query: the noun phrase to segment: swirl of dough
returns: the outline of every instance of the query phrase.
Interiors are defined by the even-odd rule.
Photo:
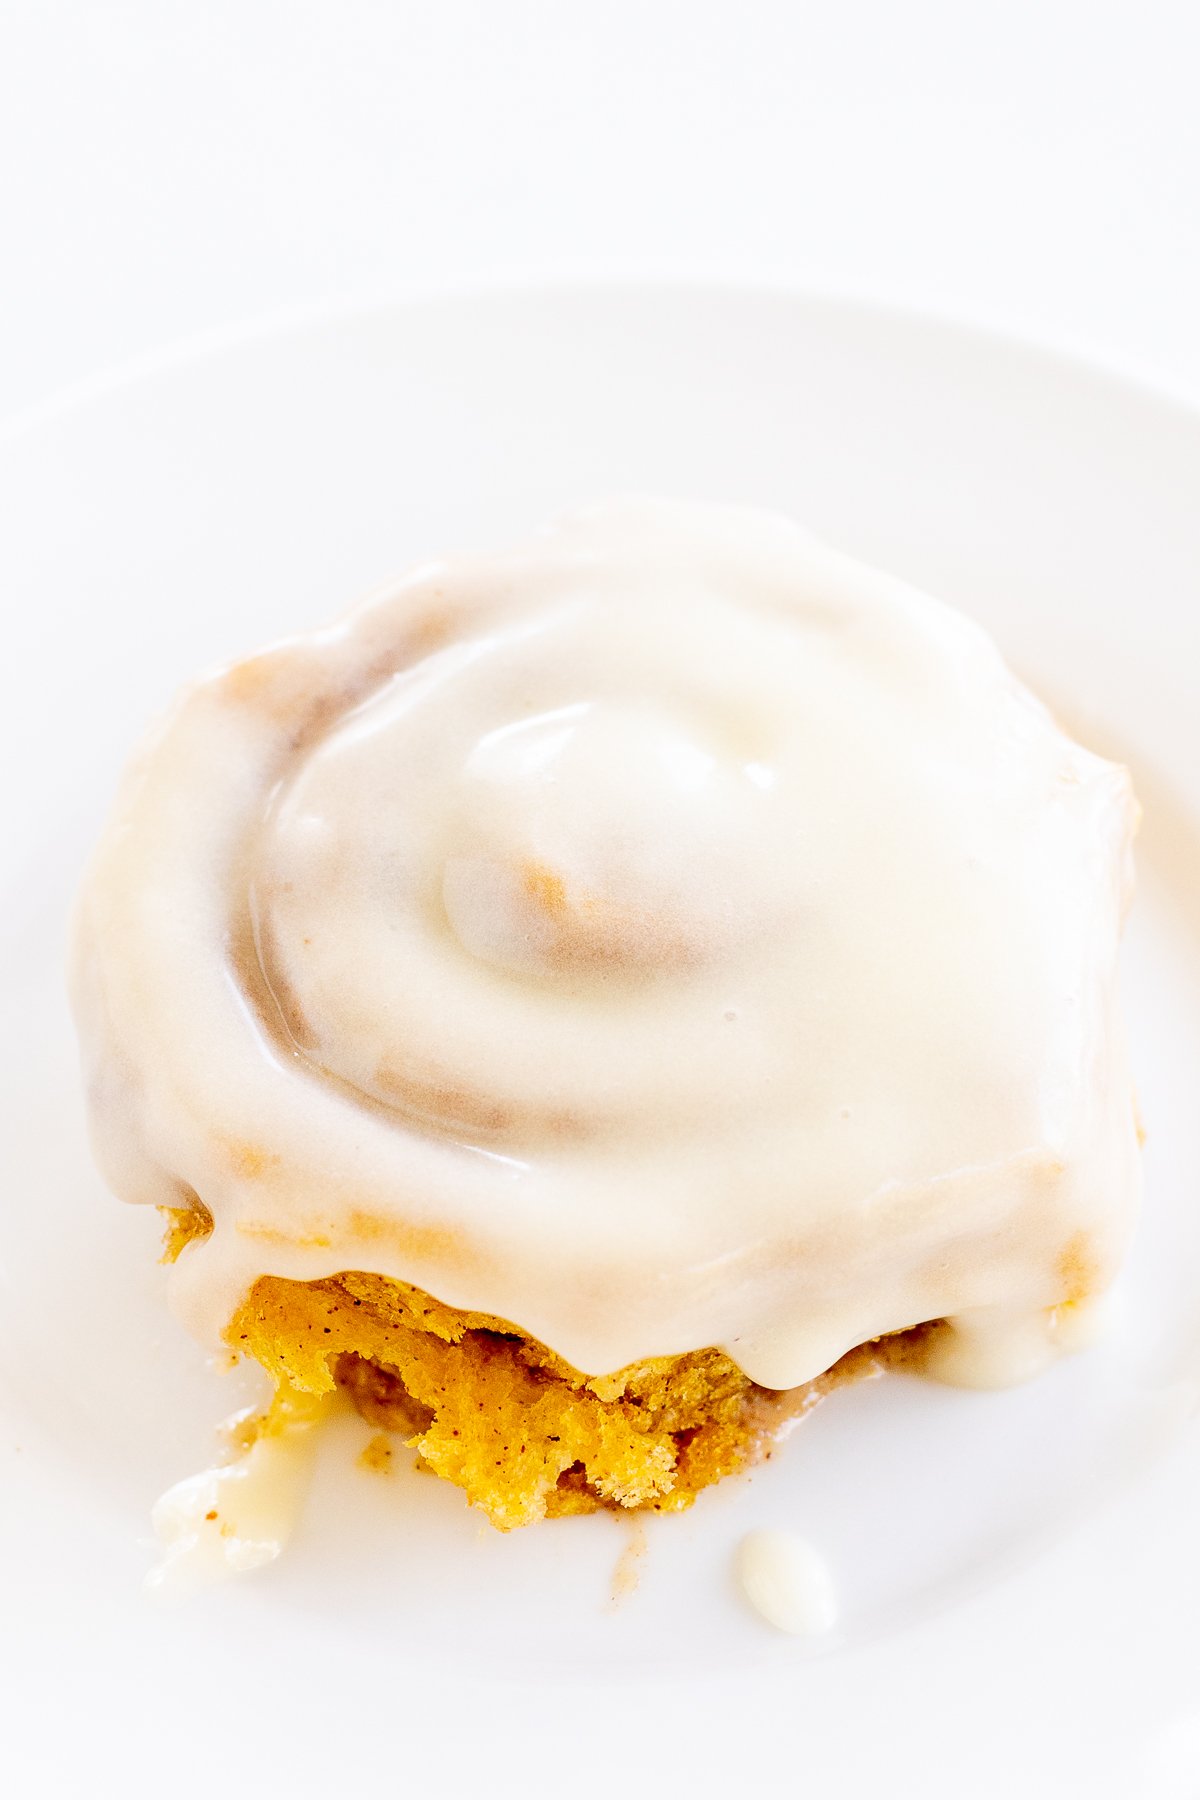
[[[85,896],[76,979],[85,1038],[97,1051],[97,1130],[117,1187],[139,1198],[192,1189],[213,1213],[215,1232],[179,1259],[183,1305],[215,1335],[256,1275],[373,1267],[519,1324],[586,1369],[717,1343],[772,1386],[804,1381],[862,1339],[970,1306],[1058,1300],[1048,1265],[1084,1222],[1100,1269],[1116,1258],[1130,1208],[1128,1093],[1107,1025],[1132,810],[1124,775],[1071,743],[1011,676],[982,632],[935,602],[833,555],[785,520],[735,511],[632,502],[579,514],[514,553],[429,565],[334,628],[278,646],[195,686],[132,774]]]

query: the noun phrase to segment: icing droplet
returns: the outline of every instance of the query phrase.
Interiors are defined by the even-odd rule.
[[[826,1632],[836,1623],[839,1602],[833,1577],[827,1563],[810,1543],[794,1533],[763,1528],[746,1535],[737,1550],[737,1574],[744,1597],[763,1619],[787,1635],[812,1636]]]

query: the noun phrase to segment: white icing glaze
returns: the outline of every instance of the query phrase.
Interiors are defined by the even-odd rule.
[[[308,1400],[284,1419],[275,1419],[235,1459],[200,1472],[175,1484],[160,1497],[150,1517],[164,1554],[146,1576],[145,1588],[165,1598],[182,1599],[201,1589],[276,1560],[290,1539],[308,1493],[314,1453],[315,1427],[330,1409],[327,1400]]]
[[[983,1307],[958,1317],[952,1331],[937,1334],[922,1348],[921,1372],[949,1385],[980,1389],[993,1389],[1017,1384],[1039,1373],[1060,1356],[1090,1348],[1107,1333],[1113,1320],[1114,1298],[1109,1291],[1073,1300],[1042,1311],[1010,1305]]]
[[[762,1529],[748,1533],[737,1548],[736,1569],[741,1589],[750,1606],[769,1623],[788,1635],[812,1636],[829,1631],[836,1622],[839,1609],[836,1586],[828,1564],[808,1541],[789,1531]]]
[[[1069,741],[976,627],[943,605],[829,550],[787,520],[741,510],[629,501],[575,515],[515,552],[427,566],[329,631],[286,643],[191,687],[128,774],[81,897],[74,980],[98,1152],[118,1193],[161,1204],[200,1194],[216,1229],[184,1250],[171,1276],[183,1317],[215,1341],[255,1277],[373,1269],[514,1322],[590,1373],[714,1343],[768,1387],[802,1383],[860,1341],[944,1315],[999,1327],[1018,1348],[1062,1300],[1104,1288],[1124,1252],[1140,1186],[1135,1125],[1115,1005],[1115,967],[1136,810],[1126,773]]]

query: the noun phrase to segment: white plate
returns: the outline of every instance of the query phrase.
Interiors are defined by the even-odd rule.
[[[650,1792],[655,1781],[704,1792],[781,1775],[812,1794],[1145,1795],[1200,1793],[1198,1312],[1200,1124],[1200,417],[1095,370],[1011,342],[871,308],[780,294],[662,288],[518,292],[369,307],[248,332],[50,408],[0,441],[3,782],[3,1218],[0,1246],[0,1710],[0,1759],[19,1793],[329,1793],[435,1791]],[[250,1391],[248,1375],[218,1376],[164,1313],[155,1219],[109,1201],[88,1164],[60,966],[65,908],[120,762],[147,717],[195,667],[321,620],[425,553],[503,542],[563,506],[617,489],[761,502],[797,514],[833,541],[967,607],[1089,740],[1132,761],[1146,807],[1140,898],[1128,943],[1126,989],[1148,1137],[1149,1203],[1111,1341],[1022,1390],[979,1396],[894,1378],[835,1396],[764,1470],[707,1494],[687,1516],[650,1519],[638,1589],[615,1611],[607,1597],[627,1528],[607,1517],[565,1521],[505,1538],[479,1525],[454,1489],[404,1471],[386,1480],[353,1466],[366,1429],[347,1419],[325,1444],[306,1524],[280,1564],[169,1612],[141,1595],[152,1499],[212,1455],[212,1426]],[[730,1560],[741,1533],[756,1525],[795,1525],[837,1571],[844,1623],[810,1645],[772,1633],[738,1603]]]

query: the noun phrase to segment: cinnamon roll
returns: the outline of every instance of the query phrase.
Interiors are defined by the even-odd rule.
[[[1122,1261],[1139,1194],[1137,1134],[1114,989],[1137,809],[1126,773],[1069,739],[976,626],[943,604],[832,551],[787,520],[749,510],[631,501],[574,514],[513,551],[423,566],[336,625],[206,676],[183,694],[129,769],[80,897],[72,978],[99,1162],[119,1195],[168,1209],[174,1306],[203,1339],[254,1354],[287,1392],[345,1386],[368,1417],[396,1428],[502,1526],[597,1505],[674,1507],[755,1454],[837,1380],[904,1356],[953,1380],[1015,1380],[1067,1345]]]

